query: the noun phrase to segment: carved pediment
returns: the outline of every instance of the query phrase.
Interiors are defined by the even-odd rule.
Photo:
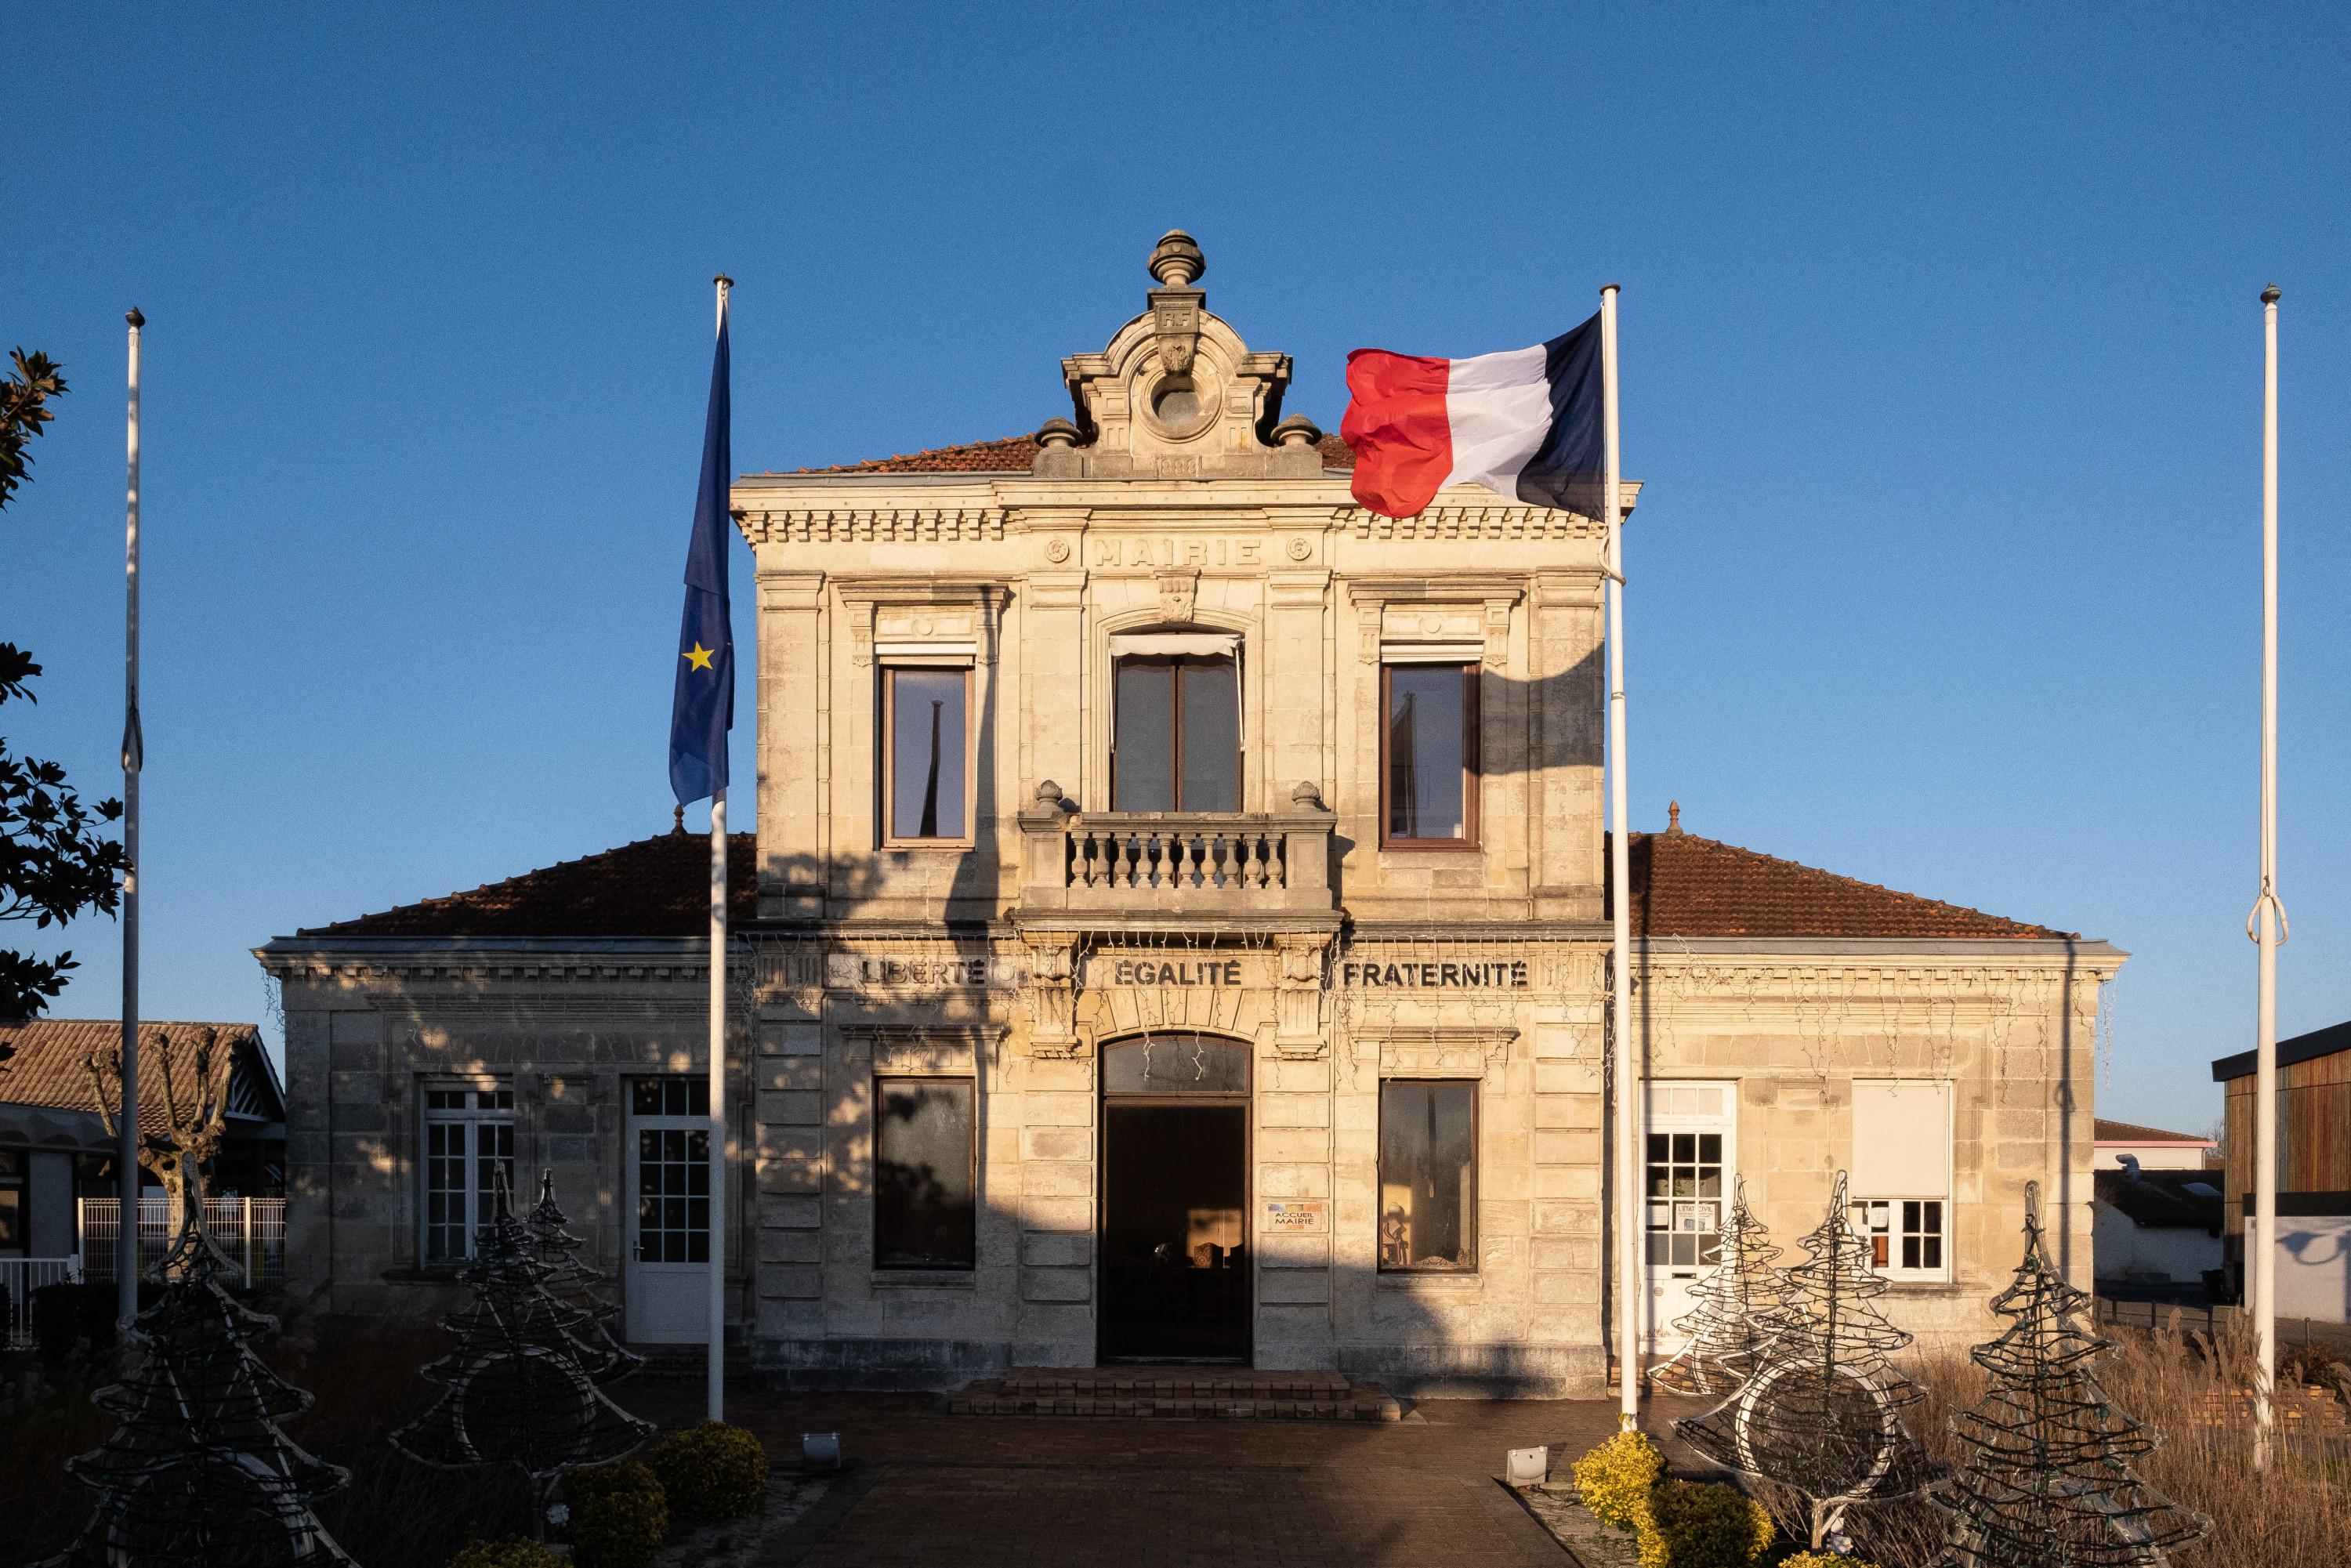
[[[1062,362],[1076,416],[1074,441],[1062,421],[1050,422],[1033,469],[1040,476],[1193,479],[1212,477],[1321,476],[1320,431],[1304,419],[1282,420],[1280,405],[1292,369],[1288,354],[1251,351],[1229,326],[1205,308],[1206,293],[1192,285],[1205,270],[1205,257],[1189,235],[1174,229],[1158,242],[1149,264],[1157,287],[1147,291],[1145,311],[1123,327],[1102,353],[1071,355]]]

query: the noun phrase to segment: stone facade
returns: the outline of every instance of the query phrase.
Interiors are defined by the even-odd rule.
[[[1146,308],[1100,352],[1063,361],[1071,410],[1035,438],[834,470],[744,476],[731,500],[757,562],[758,769],[755,886],[738,899],[729,1260],[740,1329],[758,1365],[801,1382],[935,1385],[1011,1365],[1092,1365],[1103,1345],[1104,1054],[1135,1037],[1211,1036],[1247,1049],[1248,1356],[1260,1368],[1335,1368],[1407,1387],[1595,1393],[1611,1348],[1600,525],[1464,486],[1405,522],[1367,513],[1350,496],[1343,447],[1280,409],[1288,357],[1252,350],[1206,308],[1198,248],[1174,234],[1155,253]],[[2085,1284],[2096,988],[2122,961],[2113,947],[1867,887],[1678,833],[1643,837],[1635,1032],[1646,1080],[1708,1085],[1752,1203],[1786,1242],[1817,1223],[1833,1172],[1853,1162],[1857,1098],[1902,1106],[1901,1085],[1940,1085],[1949,1141],[1934,1277],[1904,1280],[1895,1311],[1924,1333],[1976,1333],[2009,1261],[2025,1181],[2042,1181]],[[684,913],[590,938],[628,891],[580,891],[518,930],[535,879],[273,942],[260,956],[285,986],[295,1216],[289,1249],[337,1311],[423,1308],[447,1288],[420,1264],[420,1084],[511,1084],[515,1161],[550,1169],[610,1268],[631,1244],[626,1103],[633,1077],[702,1072],[707,956],[692,915],[699,840],[574,862],[674,866]],[[1113,668],[1152,636],[1215,639],[1233,650],[1239,699],[1237,810],[1178,814],[1113,811]],[[902,1076],[972,1084],[977,1219],[968,1269],[882,1268],[876,1260],[875,1083]],[[1475,1084],[1474,1259],[1444,1271],[1383,1269],[1382,1083]],[[1383,670],[1447,660],[1475,674],[1474,842],[1383,847]],[[885,670],[968,670],[967,833],[908,844],[887,831]],[[1708,877],[1757,907],[1668,909],[1675,889]]]

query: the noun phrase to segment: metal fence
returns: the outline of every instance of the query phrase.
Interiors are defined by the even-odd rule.
[[[29,1348],[33,1342],[31,1292],[48,1285],[79,1279],[78,1259],[69,1258],[0,1258],[0,1343],[12,1352]]]
[[[218,1247],[243,1270],[243,1282],[247,1288],[281,1281],[284,1272],[285,1199],[281,1198],[205,1198],[204,1218],[205,1229]],[[120,1232],[120,1201],[112,1198],[78,1199],[78,1230],[84,1278],[99,1281],[115,1280]],[[141,1197],[138,1204],[137,1220],[140,1263],[142,1272],[165,1256],[173,1239],[165,1199]]]

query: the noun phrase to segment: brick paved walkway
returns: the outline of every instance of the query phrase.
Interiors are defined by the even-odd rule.
[[[796,1459],[801,1431],[839,1431],[853,1471],[772,1563],[816,1568],[914,1565],[1165,1568],[1216,1564],[1222,1568],[1374,1568],[1385,1564],[1566,1565],[1570,1561],[1496,1480],[1507,1448],[1549,1443],[1561,1468],[1614,1429],[1614,1404],[1597,1401],[1420,1401],[1401,1424],[998,1418],[939,1416],[935,1396],[909,1395],[778,1395],[730,1392],[728,1417],[756,1430],[778,1461]],[[648,1387],[628,1391],[631,1408],[669,1426],[699,1418],[698,1390]],[[1657,1427],[1683,1409],[1676,1404],[1651,1422]]]

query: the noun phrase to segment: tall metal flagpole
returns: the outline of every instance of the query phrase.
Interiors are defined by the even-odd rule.
[[[127,505],[126,544],[126,714],[120,757],[124,773],[124,875],[121,906],[122,952],[121,975],[120,1104],[118,1115],[118,1316],[127,1324],[138,1312],[139,1111],[138,1107],[140,783],[143,757],[139,696],[140,675],[141,334],[145,318],[135,307],[128,312]]]
[[[2255,1396],[2256,1433],[2254,1458],[2257,1469],[2270,1465],[2274,1420],[2272,1404],[2276,1354],[2275,1249],[2277,1168],[2275,998],[2276,948],[2286,937],[2285,912],[2276,892],[2277,570],[2277,307],[2282,291],[2273,285],[2263,291],[2265,338],[2262,451],[2262,669],[2261,753],[2260,890],[2247,929],[2258,946],[2257,1067],[2254,1097],[2254,1226],[2248,1238],[2258,1343]]]
[[[707,1315],[706,1416],[713,1422],[724,1420],[727,1137],[726,1093],[726,1038],[728,889],[726,789],[722,783],[713,791],[710,838],[710,893],[709,1176],[709,1260]],[[716,330],[724,327],[732,279],[722,274],[714,278],[716,294]],[[718,477],[722,486],[731,476],[723,474]]]
[[[1629,924],[1629,838],[1623,603],[1622,500],[1617,379],[1616,311],[1619,285],[1602,288],[1602,351],[1605,459],[1607,653],[1608,657],[1611,888],[1613,912],[1612,1033],[1615,1090],[1620,1389],[1620,1425],[1629,1430],[1636,1425],[1639,1407],[1642,1266],[1638,1198],[1639,1076],[1632,1030]]]

